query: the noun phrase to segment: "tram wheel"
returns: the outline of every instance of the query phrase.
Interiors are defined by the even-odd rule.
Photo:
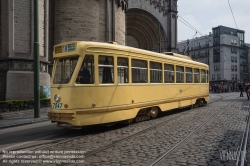
[[[150,117],[153,119],[157,118],[158,114],[158,108],[156,107],[152,107],[150,110]]]

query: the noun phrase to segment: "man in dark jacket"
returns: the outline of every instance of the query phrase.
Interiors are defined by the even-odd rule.
[[[243,86],[241,82],[239,85],[240,95],[240,97],[244,97],[243,94]]]
[[[250,84],[246,84],[245,87],[246,94],[249,101],[250,93],[248,93],[248,89],[250,89]]]
[[[84,67],[84,65],[82,65],[78,75],[78,78],[77,78],[80,83],[83,84],[90,84],[90,74],[89,70]]]

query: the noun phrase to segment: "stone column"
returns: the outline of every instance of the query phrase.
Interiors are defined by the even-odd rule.
[[[33,42],[33,0],[24,0],[20,1],[16,0],[2,0],[1,5],[3,12],[1,21],[3,26],[1,26],[4,42],[2,46],[1,55],[2,59],[0,59],[0,72],[4,71],[6,73],[4,77],[6,82],[6,83],[3,87],[1,82],[1,89],[4,89],[4,96],[6,97],[0,99],[1,100],[5,100],[28,99],[33,98]],[[40,86],[50,86],[50,78],[48,73],[48,63],[47,44],[45,35],[48,30],[45,25],[46,16],[47,0],[39,0],[39,21],[40,57],[41,70],[40,77]],[[1,64],[6,64],[1,68]],[[4,68],[5,71],[1,69]]]
[[[69,41],[88,41],[107,42],[107,40],[111,41],[113,39],[121,45],[125,45],[125,17],[126,1],[120,0],[115,1],[113,0],[101,0],[103,1],[95,0],[55,0],[55,25],[54,29],[55,35],[54,44]]]

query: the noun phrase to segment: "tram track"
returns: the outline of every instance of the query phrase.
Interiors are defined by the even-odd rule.
[[[178,115],[174,114],[174,117],[170,117],[170,119],[166,119],[162,122],[158,123],[153,126],[149,127],[145,129],[135,133],[124,138],[122,138],[107,145],[101,147],[92,151],[85,153],[85,158],[87,158],[94,155],[98,153],[114,146],[122,142],[137,136],[141,134],[149,131],[154,129],[163,124],[165,124],[171,122],[184,114],[184,113],[189,112],[189,113],[193,110],[195,111],[195,109],[193,109],[192,110],[179,113]],[[77,139],[82,137],[82,135],[71,138],[65,139],[57,139],[50,142],[43,143],[29,146],[24,147],[20,148],[10,149],[12,151],[24,150],[28,150],[33,151],[42,150],[56,146],[63,143],[70,142]],[[222,97],[224,96],[220,95],[220,98],[208,103],[207,105],[209,105],[215,102],[219,102],[220,101],[224,98],[228,97],[229,95]],[[3,158],[0,158],[0,162],[2,159]],[[3,153],[1,152],[0,152],[1,155]]]
[[[171,118],[172,119],[166,119],[167,121],[168,122],[164,121],[159,123],[146,129],[142,130],[139,132],[133,134],[127,137],[123,138],[119,140],[109,144],[105,146],[103,146],[97,149],[90,152],[87,152],[85,155],[86,159],[87,158],[96,154],[114,146],[115,146],[120,143],[127,140],[137,136],[141,134],[156,128],[159,126],[161,126],[163,124],[169,123],[178,118],[179,117],[180,117],[187,112],[182,113],[184,112],[180,113],[176,116]],[[231,95],[224,96],[224,98],[221,94],[220,97],[220,98],[216,100],[209,103],[208,104],[208,105],[214,103],[214,102],[218,102],[222,100],[222,99],[227,97]],[[187,111],[190,113],[190,111],[193,111],[191,110]]]
[[[246,158],[246,149],[248,141],[249,130],[250,120],[250,104],[248,107],[248,114],[247,118],[246,122],[247,121],[243,135],[241,142],[241,144],[240,148],[238,152],[236,163],[236,166],[244,166],[244,165]]]
[[[185,137],[176,144],[170,149],[164,153],[159,157],[153,161],[150,165],[151,166],[156,166],[160,164],[161,164],[161,162],[176,150],[180,147],[186,142],[195,134],[204,126],[208,124],[212,119],[216,119],[222,114],[226,111],[227,111],[227,108],[229,108],[235,104],[233,103],[237,103],[235,102],[237,101],[233,102],[226,106],[226,108],[224,108],[224,111],[218,113],[216,110],[207,120],[206,120],[198,126]],[[223,98],[225,98],[224,96]],[[221,99],[222,101],[222,98]]]

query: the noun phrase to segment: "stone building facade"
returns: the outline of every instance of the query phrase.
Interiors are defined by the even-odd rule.
[[[231,88],[235,90],[236,83],[241,82],[250,82],[249,71],[249,66],[248,62],[249,56],[247,43],[246,45],[245,40],[245,31],[228,27],[222,26],[212,28],[213,33],[208,35],[181,42],[178,43],[178,47],[179,53],[184,54],[190,56],[193,60],[201,62],[209,65],[210,69],[210,84],[217,84],[226,83],[233,87]]]
[[[105,42],[110,41],[116,41],[118,44],[131,46],[158,52],[171,51],[176,51],[177,43],[177,0],[90,0],[39,0],[39,25],[40,59],[40,86],[50,86],[50,75],[53,65],[53,45],[63,42],[79,40]],[[33,98],[33,42],[34,38],[33,29],[34,24],[33,15],[34,11],[33,0],[0,0],[1,15],[0,28],[0,100],[26,99]]]
[[[34,9],[33,0],[0,0],[1,14],[1,21],[0,50],[0,100],[5,100],[28,99],[33,98],[34,85],[33,74],[33,45],[34,35],[33,30],[34,24],[33,15]],[[49,86],[50,82],[50,76],[48,73],[48,59],[49,55],[48,48],[48,0],[39,0],[39,24],[40,56],[40,86]]]

